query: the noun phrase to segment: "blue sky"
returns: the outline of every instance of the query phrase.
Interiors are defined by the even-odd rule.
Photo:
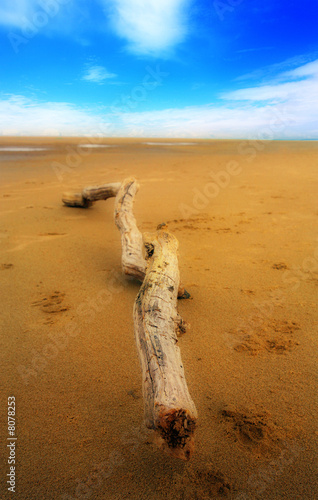
[[[318,5],[316,0],[266,0],[105,0],[2,0],[0,6],[0,135],[85,135],[99,136],[282,139],[318,139]]]

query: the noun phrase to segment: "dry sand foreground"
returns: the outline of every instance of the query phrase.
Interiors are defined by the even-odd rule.
[[[38,500],[103,499],[107,500],[280,499],[318,500],[317,449],[317,301],[318,269],[317,142],[284,142],[194,141],[195,145],[147,145],[145,140],[104,140],[111,148],[78,149],[76,145],[88,139],[0,139],[0,146],[21,145],[49,146],[49,150],[30,152],[1,151],[1,248],[0,267],[2,300],[1,317],[1,419],[2,453],[0,498]],[[164,221],[179,240],[181,277],[194,299],[179,302],[179,312],[192,327],[179,341],[189,389],[199,413],[195,455],[189,463],[177,462],[153,448],[150,435],[142,428],[141,372],[134,339],[132,309],[139,284],[122,278],[120,236],[113,220],[114,200],[100,201],[88,210],[64,207],[61,202],[61,192],[94,184],[119,181],[134,174],[141,186],[135,202],[135,214],[141,231],[151,231]],[[8,457],[6,416],[8,396],[16,397],[16,494],[7,491]]]

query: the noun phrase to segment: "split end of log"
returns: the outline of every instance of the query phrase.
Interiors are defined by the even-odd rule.
[[[160,438],[157,441],[157,445],[170,456],[186,461],[189,461],[194,451],[194,432],[196,425],[197,417],[190,414],[189,410],[180,408],[174,408],[172,409],[162,409],[159,414],[156,424],[156,429]]]
[[[89,186],[83,189],[82,192],[78,193],[67,192],[63,194],[62,199],[63,203],[67,206],[72,207],[88,208],[95,202],[99,200],[105,200],[111,197],[115,197],[117,194],[122,183],[111,183],[98,186]]]
[[[66,192],[62,194],[62,202],[67,206],[72,207],[87,208],[93,205],[93,201],[87,199],[87,198],[83,197],[82,193],[78,193]]]

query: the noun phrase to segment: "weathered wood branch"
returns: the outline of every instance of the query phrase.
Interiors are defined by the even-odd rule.
[[[77,207],[86,208],[92,205],[96,201],[101,200],[105,200],[111,197],[115,197],[117,194],[122,183],[110,183],[98,186],[89,186],[83,189],[81,193],[75,193],[69,192],[63,193],[62,200],[65,205],[73,207]]]
[[[101,200],[105,200],[110,197],[116,197],[115,202],[115,222],[121,233],[122,249],[122,266],[124,274],[134,277],[142,282],[145,276],[146,262],[143,253],[142,235],[137,226],[135,218],[133,214],[133,207],[134,197],[140,187],[134,178],[129,178],[120,183],[111,183],[98,186],[90,186],[83,189],[81,193],[67,192],[63,193],[62,200],[66,206],[75,207],[88,208],[96,201]],[[178,298],[182,298],[186,299],[190,298],[190,295],[181,283],[178,292]]]
[[[89,207],[94,203],[86,199],[83,196],[81,192],[76,193],[72,192],[64,192],[62,196],[62,202],[67,206],[72,207],[87,208]]]
[[[190,459],[194,446],[194,439],[193,435],[197,420],[197,411],[188,390],[179,348],[177,344],[177,330],[183,324],[177,312],[177,296],[179,285],[179,272],[177,254],[178,243],[175,237],[165,230],[159,230],[155,236],[144,235],[144,242],[149,260],[145,277],[135,302],[134,309],[134,323],[136,342],[141,362],[145,411],[145,423],[147,427],[156,430],[162,439],[166,450],[172,456],[186,460]]]
[[[84,198],[90,201],[106,200],[111,197],[115,197],[117,194],[121,186],[120,182],[115,183],[111,183],[103,185],[97,186],[90,186],[83,189],[82,194]]]
[[[142,235],[137,226],[136,220],[133,214],[133,206],[134,198],[139,188],[137,181],[133,178],[128,178],[123,181],[115,199],[115,208],[114,212],[115,222],[121,234],[122,248],[122,266],[124,274],[134,277],[142,282],[145,276],[146,270],[146,261],[143,255],[143,248]],[[190,294],[185,289],[181,283],[178,290],[178,298],[189,298]],[[163,223],[162,227],[166,226]]]
[[[142,235],[137,226],[135,218],[133,214],[133,208],[134,198],[139,188],[137,181],[133,178],[128,178],[123,181],[117,194],[115,201],[114,218],[121,235],[122,251],[122,267],[124,274],[134,277],[141,281],[143,281],[145,274],[146,262],[142,252],[143,245],[142,240]]]

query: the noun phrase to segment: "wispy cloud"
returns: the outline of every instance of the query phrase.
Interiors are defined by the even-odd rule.
[[[4,0],[4,2],[1,2],[0,9],[0,25],[8,27],[21,27],[25,25],[28,18],[29,20],[38,7],[38,2],[35,0],[17,0],[13,1],[8,0]]]
[[[255,52],[266,50],[272,50],[275,48],[273,47],[259,47],[255,48],[248,48],[234,51],[237,53],[240,53]]]
[[[22,37],[27,41],[31,40],[37,35],[47,36],[51,37],[52,34],[60,36],[72,37],[72,40],[84,46],[89,45],[90,41],[82,34],[93,29],[96,30],[96,20],[92,21],[91,12],[91,4],[82,0],[2,0],[0,7],[0,26],[6,29],[8,33],[14,34],[18,37]]]
[[[307,63],[312,61],[318,57],[318,52],[314,52],[312,53],[302,54],[287,59],[278,63],[271,64],[255,70],[249,73],[240,76],[236,78],[236,81],[252,81],[250,80],[266,82],[274,79],[277,75],[281,75],[284,72],[291,71],[296,68],[298,68]]]
[[[145,0],[101,0],[107,9],[113,29],[117,34],[128,42],[128,48],[130,52],[139,55],[152,55],[156,56],[167,55],[176,45],[184,40],[188,32],[187,17],[187,10],[190,0]]]
[[[185,39],[189,31],[188,15],[189,7],[193,0],[95,0],[103,9],[110,29],[119,37],[126,40],[128,50],[135,55],[162,56],[166,57],[171,55],[175,47]],[[105,30],[105,19],[101,18],[93,21],[94,5],[84,0],[2,0],[0,7],[0,25],[13,32],[28,38],[30,33],[34,34],[49,35],[56,33],[67,36],[72,36],[74,40],[87,45],[90,41],[82,34],[86,31]]]
[[[88,110],[74,106],[70,103],[58,102],[43,102],[25,97],[20,95],[7,95],[0,99],[0,121],[3,125],[0,129],[0,135],[33,135],[46,136],[99,134],[106,129],[107,124],[105,120],[98,116],[95,110]]]
[[[318,84],[318,59],[316,60],[288,71],[282,72],[276,76],[273,80],[268,82],[268,84],[245,88],[221,94],[222,99],[238,101],[264,101],[277,102],[278,99],[283,102],[292,100],[297,101],[302,101],[313,98],[317,100]]]
[[[117,75],[113,73],[108,72],[106,68],[102,66],[94,65],[96,66],[91,66],[87,67],[83,76],[82,79],[89,82],[101,84],[102,83],[106,80],[115,78]]]
[[[246,107],[242,106],[235,107],[225,106],[191,106],[181,109],[174,108],[153,112],[127,113],[121,116],[121,129],[125,131],[130,135],[135,135],[134,131],[139,132],[135,134],[145,137],[207,138],[228,139],[240,139],[244,138],[255,139],[303,138],[297,128],[293,128],[295,116],[289,114],[286,108],[278,106],[274,107],[266,107],[262,109],[251,106]]]
[[[281,74],[281,78],[282,78],[289,79],[287,78],[295,79],[307,77],[313,77],[317,78],[318,76],[318,59],[293,69],[285,72]]]
[[[222,94],[220,100],[215,104],[139,112],[105,113],[105,109],[86,109],[77,107],[69,103],[43,103],[20,96],[5,96],[0,102],[0,122],[7,125],[0,131],[1,135],[95,135],[157,137],[264,139],[318,139],[318,102],[317,98],[318,82],[318,60],[281,74],[282,83],[276,83],[255,87],[244,88]]]

